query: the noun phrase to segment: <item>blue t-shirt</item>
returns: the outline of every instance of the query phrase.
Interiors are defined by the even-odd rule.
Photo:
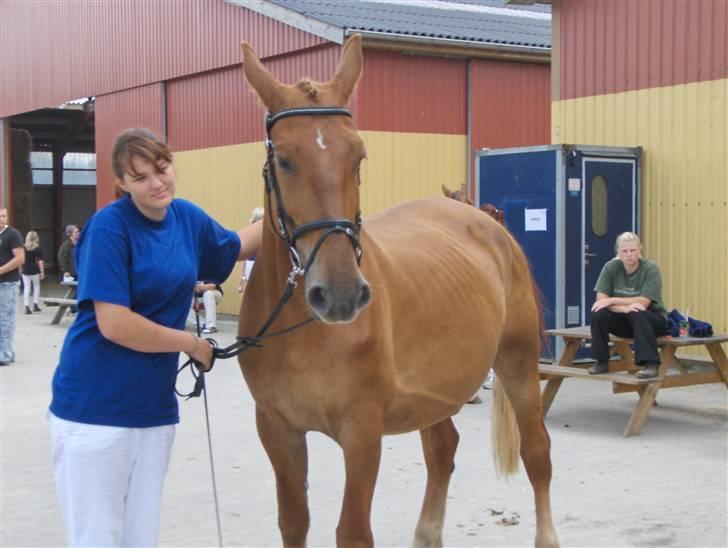
[[[98,326],[92,301],[100,301],[124,306],[158,324],[177,329],[184,329],[196,281],[201,278],[221,284],[232,271],[240,251],[240,239],[236,233],[225,229],[198,207],[184,200],[175,198],[168,209],[164,220],[158,222],[145,217],[127,196],[100,210],[87,222],[76,247],[76,260],[79,282],[77,295],[79,312],[66,337],[52,384],[51,412],[62,419],[91,424],[127,427],[149,427],[179,423],[178,404],[174,389],[179,353],[143,353],[118,345],[103,337]]]

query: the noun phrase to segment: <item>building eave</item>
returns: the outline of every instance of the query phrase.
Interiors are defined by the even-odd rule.
[[[489,43],[452,39],[448,39],[382,32],[363,31],[354,29],[347,29],[345,35],[361,34],[364,40],[364,46],[376,49],[382,49],[397,50],[404,53],[466,58],[492,58],[525,62],[550,63],[551,55],[551,48]]]
[[[343,44],[345,37],[345,30],[343,27],[326,22],[319,19],[308,17],[293,10],[288,9],[282,6],[263,0],[225,0],[227,3],[250,10],[298,29],[338,44]]]

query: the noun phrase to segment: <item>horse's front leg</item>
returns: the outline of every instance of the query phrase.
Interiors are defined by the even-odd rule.
[[[381,455],[382,419],[380,412],[359,412],[356,416],[344,423],[338,434],[337,440],[344,452],[346,477],[343,504],[339,522],[336,532],[337,546],[342,547],[366,547],[373,546],[373,538],[370,521],[372,501]]]
[[[297,547],[306,545],[306,538],[310,522],[306,486],[308,460],[305,434],[295,429],[281,417],[268,415],[257,406],[256,411],[256,419],[259,436],[274,469],[276,480],[278,508],[278,522],[284,546]]]

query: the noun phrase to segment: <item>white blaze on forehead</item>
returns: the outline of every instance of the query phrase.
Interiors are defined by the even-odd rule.
[[[320,128],[317,128],[317,136],[316,141],[319,147],[323,150],[327,148],[326,144],[324,142],[324,138],[320,130]]]

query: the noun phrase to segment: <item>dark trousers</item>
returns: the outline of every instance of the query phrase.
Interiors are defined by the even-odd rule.
[[[622,313],[617,313],[605,308],[591,313],[591,334],[592,338],[591,357],[597,361],[604,362],[609,360],[608,342],[610,333],[620,337],[634,339],[635,363],[639,365],[650,363],[659,364],[660,360],[657,345],[657,337],[667,332],[666,320],[658,313],[650,310],[638,312]]]

